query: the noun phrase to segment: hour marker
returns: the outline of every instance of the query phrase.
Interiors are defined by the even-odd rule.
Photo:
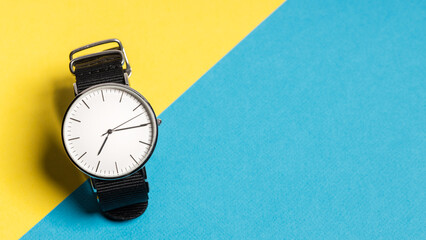
[[[96,171],[94,172],[97,172],[100,164],[100,162],[99,160],[96,168]]]
[[[138,164],[138,163],[132,155],[130,153],[131,158],[133,159],[136,164]]]
[[[79,122],[80,122],[82,121],[72,118],[69,119]]]
[[[103,101],[106,101],[104,99],[104,95],[102,90],[101,89],[101,93]]]
[[[80,139],[80,137],[77,137],[69,139],[69,141],[73,140]]]
[[[142,103],[140,103],[137,107],[132,110],[135,111],[138,107],[142,105]]]
[[[78,159],[79,160],[85,155],[86,155],[87,152],[83,153]]]
[[[89,110],[90,108],[84,100],[81,101],[86,105],[86,106]]]
[[[118,169],[117,162],[115,162],[115,166],[116,166],[117,173],[119,173]]]
[[[122,92],[120,99],[119,103],[120,102],[121,103],[124,92]]]
[[[139,142],[150,146],[151,144],[141,141],[139,141]]]

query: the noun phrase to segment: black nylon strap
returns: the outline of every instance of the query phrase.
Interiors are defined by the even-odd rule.
[[[92,183],[97,192],[97,196],[100,207],[105,216],[111,219],[121,221],[135,218],[143,214],[147,207],[148,203],[148,199],[149,185],[146,181],[146,172],[145,167],[143,169],[126,178],[115,180],[100,180],[91,178]],[[126,83],[121,62],[122,60],[121,55],[117,54],[111,54],[85,59],[75,63],[75,72],[77,89],[77,93],[80,93],[89,87],[104,83],[115,83],[124,84]]]
[[[108,55],[86,59],[75,63],[75,72],[77,89],[79,93],[90,87],[98,84],[107,83],[114,83],[125,84],[125,79],[121,62],[121,55],[117,54]]]
[[[143,214],[147,207],[148,203],[148,197],[149,187],[148,182],[145,181],[146,177],[145,166],[143,169],[126,178],[115,180],[102,180],[91,178],[93,186],[97,191],[98,201],[103,212],[106,216],[114,220],[127,220],[135,218]]]

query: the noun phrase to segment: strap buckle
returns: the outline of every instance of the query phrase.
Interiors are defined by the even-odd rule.
[[[131,68],[124,50],[122,43],[118,39],[112,38],[114,39],[109,39],[89,44],[76,49],[70,52],[69,59],[70,59],[69,68],[71,73],[75,75],[75,71],[74,66],[76,62],[93,57],[106,55],[113,54],[117,54],[117,53],[121,55],[122,60],[121,64],[123,65],[126,64],[126,68],[124,70],[128,77],[130,77],[131,73]],[[86,50],[93,47],[109,43],[114,43],[114,42],[118,44],[118,47],[91,54],[85,55],[75,58],[73,58],[73,55],[81,51]]]

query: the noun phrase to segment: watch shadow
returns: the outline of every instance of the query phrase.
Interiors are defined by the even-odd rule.
[[[43,132],[45,133],[40,140],[44,143],[44,148],[41,156],[42,168],[49,179],[58,186],[59,190],[67,194],[71,193],[68,198],[77,203],[76,205],[80,206],[83,211],[89,213],[97,211],[96,198],[91,190],[90,185],[87,188],[87,177],[76,168],[69,159],[62,144],[61,129],[63,117],[69,105],[74,98],[74,92],[72,84],[75,80],[71,77],[59,79],[51,81],[53,88],[53,99],[51,99],[53,102],[56,118],[55,125],[41,124],[46,128]],[[88,199],[85,195],[90,196]]]

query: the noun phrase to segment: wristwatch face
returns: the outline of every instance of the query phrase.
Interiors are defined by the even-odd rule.
[[[110,179],[123,177],[140,169],[149,158],[155,146],[157,138],[157,126],[156,117],[151,107],[143,97],[134,90],[124,85],[114,84],[104,84],[87,89],[72,102],[65,115],[62,128],[62,135],[64,146],[70,158],[79,169],[90,176],[102,179]]]

